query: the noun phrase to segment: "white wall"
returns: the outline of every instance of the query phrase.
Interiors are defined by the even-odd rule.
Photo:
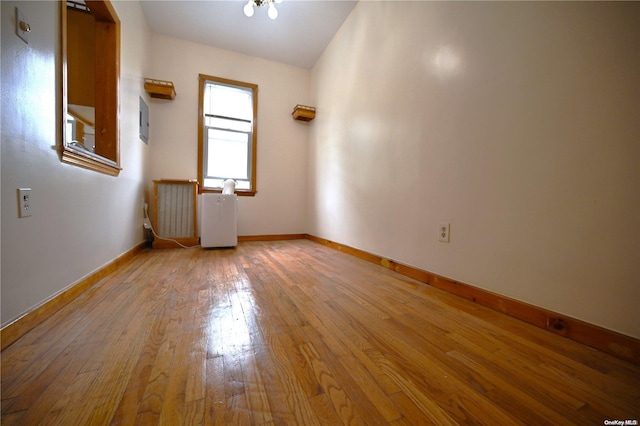
[[[172,81],[176,88],[177,97],[172,101],[150,100],[150,115],[151,179],[197,179],[198,75],[203,74],[258,84],[258,114],[257,195],[253,197],[239,197],[238,235],[259,235],[301,233],[305,232],[307,173],[308,128],[306,124],[295,122],[291,116],[292,108],[299,103],[304,104],[309,102],[309,71],[153,33],[152,39],[152,63],[148,77]],[[147,188],[152,191],[152,181]]]
[[[636,337],[640,337],[640,54],[640,3],[514,2],[360,2],[314,68],[311,83],[318,116],[312,124],[309,157],[309,233],[333,240]],[[439,243],[436,234],[439,221],[451,221],[451,243]]]
[[[60,132],[57,124],[62,120],[57,107],[59,100],[59,2],[17,2],[1,1],[2,148],[1,153],[1,227],[2,243],[1,320],[4,325],[125,252],[143,240],[142,225],[142,207],[145,187],[148,149],[138,137],[138,97],[142,94],[149,40],[148,28],[137,2],[113,2],[121,21],[121,26],[120,138],[122,171],[119,177],[111,177],[62,163],[55,148]],[[18,219],[16,188],[20,187],[32,187],[32,217]],[[15,5],[22,10],[32,29],[28,46],[15,35]]]

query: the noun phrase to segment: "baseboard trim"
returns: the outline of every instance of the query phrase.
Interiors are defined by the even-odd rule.
[[[17,340],[43,321],[65,306],[99,281],[119,268],[134,257],[146,246],[146,242],[143,242],[124,253],[98,270],[83,278],[62,291],[3,327],[0,331],[0,350],[4,350]]]
[[[261,241],[275,241],[288,240],[305,239],[307,234],[273,234],[271,235],[258,235],[238,236],[238,242]]]
[[[306,239],[382,266],[408,277],[446,291],[530,324],[586,345],[635,364],[640,365],[640,340],[593,324],[532,305],[441,276],[345,245],[322,238],[307,234]]]

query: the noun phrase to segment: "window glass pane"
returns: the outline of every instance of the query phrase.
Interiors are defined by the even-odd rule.
[[[223,179],[205,178],[204,181],[204,187],[211,188],[222,188],[224,180]]]
[[[249,143],[249,135],[246,133],[239,133],[216,129],[207,129],[207,161],[205,175],[209,177],[213,177],[239,179],[248,179]]]
[[[236,189],[245,190],[249,190],[250,188],[250,182],[247,180],[237,180]]]
[[[204,102],[205,114],[210,114],[243,119],[251,121],[253,116],[252,105],[252,93],[250,89],[241,88],[209,83],[205,87],[205,100]]]

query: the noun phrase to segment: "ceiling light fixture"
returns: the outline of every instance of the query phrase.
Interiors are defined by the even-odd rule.
[[[275,3],[280,3],[284,0],[249,0],[247,4],[243,7],[244,14],[248,17],[252,17],[254,13],[254,6],[259,7],[264,5],[268,5],[268,16],[274,21],[278,16],[278,11],[275,6]]]

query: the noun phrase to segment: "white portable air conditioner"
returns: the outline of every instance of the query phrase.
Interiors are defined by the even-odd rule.
[[[237,246],[237,195],[233,194],[216,194],[206,193],[202,195],[201,216],[201,237],[200,239],[202,248],[227,247],[233,247]]]

